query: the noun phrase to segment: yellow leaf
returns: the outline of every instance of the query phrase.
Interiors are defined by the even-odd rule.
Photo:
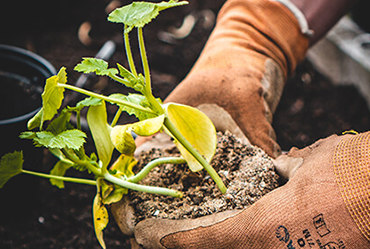
[[[96,236],[99,242],[103,249],[107,248],[106,247],[103,237],[103,231],[106,227],[108,223],[109,219],[108,216],[108,212],[106,208],[103,204],[99,193],[98,192],[94,199],[93,206],[93,212],[94,228]]]
[[[109,126],[107,122],[107,115],[106,108],[104,100],[101,105],[95,106],[90,106],[87,113],[87,120],[92,134],[99,158],[103,163],[103,167],[106,167],[110,162],[114,147],[110,139],[110,135]]]
[[[113,170],[117,170],[118,175],[119,174],[123,174],[126,178],[133,176],[134,174],[132,170],[135,165],[136,165],[138,161],[133,157],[135,156],[128,156],[123,154],[118,157],[118,158],[111,167],[110,169]]]
[[[121,153],[125,155],[131,156],[134,152],[136,149],[136,145],[133,137],[131,133],[132,128],[131,125],[117,125],[111,129],[110,136],[110,138],[115,148]]]
[[[179,104],[172,103],[168,103],[164,106],[167,115],[169,119],[179,131],[188,141],[195,149],[199,151],[202,156],[209,162],[210,162],[215,153],[217,144],[217,139],[216,130],[212,122],[204,113],[193,107],[188,106]],[[203,168],[199,162],[177,141],[175,139],[175,143],[179,149],[182,155],[187,162],[191,170],[194,172],[201,170]]]
[[[132,129],[137,135],[142,136],[150,136],[156,133],[162,128],[164,121],[165,116],[163,113],[162,115],[152,118],[148,119],[132,124]]]

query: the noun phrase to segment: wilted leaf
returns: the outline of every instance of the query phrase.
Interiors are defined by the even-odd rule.
[[[23,157],[23,156],[22,152],[16,151],[15,152],[6,154],[0,159],[0,190],[8,180],[17,175],[21,173],[22,173]]]
[[[210,162],[215,153],[217,144],[217,137],[215,128],[213,124],[209,118],[203,113],[197,109],[189,106],[171,103],[167,103],[164,107],[168,117],[170,120],[185,138],[192,144],[194,148],[200,152],[208,162]],[[198,171],[202,169],[201,165],[179,142],[175,140],[175,143],[179,149],[182,155],[187,162],[189,166],[192,171]]]
[[[32,130],[36,128],[40,128],[42,124],[43,110],[43,108],[41,108],[28,122],[27,124],[27,128],[30,130]]]
[[[126,33],[130,32],[134,27],[140,28],[151,22],[155,18],[157,17],[160,11],[173,7],[187,4],[189,2],[183,1],[179,2],[174,0],[167,2],[156,3],[142,2],[133,2],[132,4],[121,7],[116,9],[109,14],[108,20],[112,22],[121,23],[125,24],[128,27],[125,30]]]
[[[60,87],[58,87],[58,83],[63,83],[64,85],[67,81],[66,70],[63,66],[58,73],[57,75],[51,77],[46,80],[46,84],[44,90],[42,94],[43,103],[42,120],[40,126],[45,121],[50,120],[54,117],[61,105],[64,97],[64,88]]]
[[[162,129],[164,121],[165,116],[163,113],[162,115],[152,118],[148,119],[138,122],[132,124],[132,129],[137,135],[142,136],[150,136],[156,133]]]
[[[110,168],[112,170],[116,170],[117,172],[117,174],[121,174],[128,178],[129,177],[133,176],[134,174],[132,170],[135,165],[136,165],[138,161],[132,156],[128,156],[123,154],[119,156],[119,157]]]
[[[51,175],[62,176],[64,176],[66,171],[74,164],[72,162],[68,163],[64,161],[58,161],[50,172]],[[51,184],[61,189],[65,188],[64,187],[64,181],[56,179],[52,179],[52,177],[50,180]]]
[[[101,76],[105,75],[109,76],[110,75],[116,75],[118,72],[118,70],[114,68],[109,68],[108,70],[108,63],[105,61],[101,59],[91,58],[83,58],[82,62],[75,66],[74,70],[79,71],[77,72],[90,73],[94,72],[98,75],[102,75]]]
[[[103,167],[106,167],[110,162],[114,147],[111,141],[110,136],[110,130],[109,126],[107,122],[107,115],[105,103],[103,100],[102,104],[97,106],[90,106],[87,115],[87,120],[92,134],[99,159],[103,162]]]
[[[136,148],[136,145],[133,137],[131,133],[131,125],[117,125],[111,129],[110,136],[112,142],[116,149],[121,153],[125,155],[132,156]]]
[[[103,237],[103,231],[106,227],[109,221],[108,212],[106,208],[102,202],[99,192],[98,192],[94,199],[93,206],[93,214],[94,228],[96,236],[101,246],[105,249],[106,247]]]
[[[101,189],[101,196],[103,204],[107,205],[118,202],[119,201],[122,199],[123,195],[128,193],[128,189],[123,188],[106,181],[104,179],[98,178],[97,181]]]

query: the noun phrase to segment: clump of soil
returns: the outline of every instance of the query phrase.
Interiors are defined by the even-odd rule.
[[[254,146],[244,144],[228,131],[223,134],[218,132],[218,144],[216,152],[211,164],[221,177],[227,188],[226,194],[222,195],[217,187],[205,170],[195,173],[190,171],[186,164],[174,165],[169,164],[155,168],[142,182],[142,184],[160,186],[178,190],[184,192],[184,198],[179,198],[135,192],[131,193],[132,206],[134,207],[136,214],[137,222],[144,219],[154,217],[171,219],[194,218],[232,209],[241,209],[247,207],[278,186],[278,176],[275,172],[272,160],[263,150]],[[140,155],[139,167],[158,157],[171,156],[181,156],[177,149],[174,147],[166,150],[153,149]]]

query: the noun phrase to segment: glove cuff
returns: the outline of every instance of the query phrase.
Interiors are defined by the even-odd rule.
[[[300,26],[302,34],[303,34],[309,37],[310,38],[314,35],[314,31],[310,29],[306,18],[300,9],[294,5],[291,1],[287,0],[272,0],[270,1],[275,1],[280,3],[287,7],[292,13],[296,18]]]
[[[335,151],[333,161],[333,165],[337,183],[338,183],[341,194],[348,210],[359,229],[369,242],[370,240],[370,154],[369,150],[370,140],[370,133],[368,132],[363,134],[352,136],[347,139],[343,139],[338,145]]]
[[[218,22],[221,23],[225,20],[234,20],[244,24],[253,28],[256,32],[246,42],[246,46],[275,60],[281,67],[285,71],[285,75],[291,75],[294,71],[296,67],[305,57],[309,44],[309,39],[301,30],[301,26],[296,17],[291,10],[279,2],[271,0],[228,0],[221,9],[218,18]]]

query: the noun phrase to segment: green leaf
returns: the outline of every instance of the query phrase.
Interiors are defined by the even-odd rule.
[[[0,163],[0,190],[8,180],[17,175],[21,173],[22,173],[23,157],[23,156],[22,152],[16,151],[15,152],[6,154],[1,158]]]
[[[136,80],[136,77],[127,69],[118,63],[117,62],[117,66],[119,70],[121,76],[125,78],[134,84],[135,84]]]
[[[22,132],[19,137],[22,139],[32,139],[36,138],[36,132],[28,131],[24,131],[26,132]]]
[[[98,192],[94,199],[93,204],[93,215],[94,227],[95,233],[99,243],[100,243],[101,247],[105,249],[106,247],[103,237],[103,231],[106,227],[109,221],[108,212],[106,208],[102,202],[102,200],[99,192]]]
[[[116,149],[122,154],[130,156],[133,155],[134,152],[136,148],[136,145],[133,137],[131,131],[132,130],[131,125],[117,125],[111,129],[110,136],[112,142]]]
[[[92,134],[99,159],[103,162],[103,167],[106,167],[110,162],[114,147],[111,141],[110,136],[110,127],[107,122],[107,117],[106,106],[104,101],[102,101],[102,104],[98,106],[90,106],[87,115],[87,120]]]
[[[69,112],[74,112],[78,113],[85,107],[101,105],[102,104],[102,100],[94,97],[88,97],[78,102],[75,107],[66,106],[68,107],[66,107]]]
[[[137,135],[142,136],[150,136],[156,133],[162,129],[164,121],[165,116],[163,113],[162,115],[152,118],[148,119],[138,122],[132,124],[132,129]]]
[[[125,30],[126,33],[130,32],[134,27],[140,28],[151,22],[155,18],[157,17],[160,11],[170,8],[187,4],[189,2],[183,1],[179,2],[174,0],[167,2],[156,3],[142,2],[133,2],[132,4],[121,7],[116,9],[109,14],[108,19],[109,21],[117,23],[124,23],[127,27]]]
[[[72,114],[65,109],[64,109],[57,118],[56,118],[48,125],[46,130],[51,132],[54,134],[59,134],[67,129],[70,119],[71,115]]]
[[[126,101],[142,106],[147,108],[150,107],[150,103],[148,101],[145,96],[138,94],[131,94],[125,95],[116,93],[109,96],[110,98],[120,100]],[[137,110],[123,105],[119,105],[122,110],[126,112],[130,115],[134,115],[140,120],[144,120],[146,119],[155,117],[155,115],[144,112],[139,111]],[[111,103],[115,104],[114,102]]]
[[[178,104],[170,103],[164,104],[165,111],[169,119],[180,132],[209,163],[216,152],[217,140],[216,130],[213,124],[209,118],[203,113],[197,109],[189,106]],[[191,170],[195,172],[200,170],[203,168],[199,162],[175,139],[175,144],[179,149],[182,155],[187,162]]]
[[[97,106],[102,104],[102,100],[94,97],[89,97],[77,103],[76,107],[80,108],[92,106]]]
[[[46,131],[36,132],[36,136],[34,140],[37,144],[38,145],[43,146],[47,148],[56,148],[60,149],[67,148],[77,150],[81,147],[82,147],[85,142],[86,134],[79,130],[76,129],[72,130],[68,130],[60,133],[56,135],[48,131]]]
[[[117,63],[118,68],[120,72],[120,75],[130,82],[126,84],[124,84],[128,87],[132,88],[136,91],[141,92],[144,90],[145,86],[145,80],[143,75],[141,74],[137,75],[137,77],[134,75],[124,67],[121,65]]]
[[[108,63],[105,61],[101,59],[91,58],[83,58],[82,62],[75,66],[74,70],[79,71],[77,72],[90,73],[95,72],[97,76],[98,75],[102,75],[101,76],[105,75],[109,76],[110,75],[114,75],[118,74],[118,70],[114,68],[109,68],[108,70]]]
[[[58,161],[50,172],[51,175],[62,176],[64,176],[66,172],[73,164],[73,162],[68,163],[64,161]],[[64,181],[56,179],[52,179],[51,177],[50,181],[52,185],[62,189],[64,188]]]
[[[62,101],[64,97],[64,88],[60,87],[58,87],[58,83],[63,83],[64,85],[67,81],[66,70],[63,66],[58,73],[57,75],[51,77],[46,80],[46,84],[44,90],[42,94],[43,104],[43,113],[41,122],[40,127],[44,121],[51,120],[57,113],[62,103]]]

